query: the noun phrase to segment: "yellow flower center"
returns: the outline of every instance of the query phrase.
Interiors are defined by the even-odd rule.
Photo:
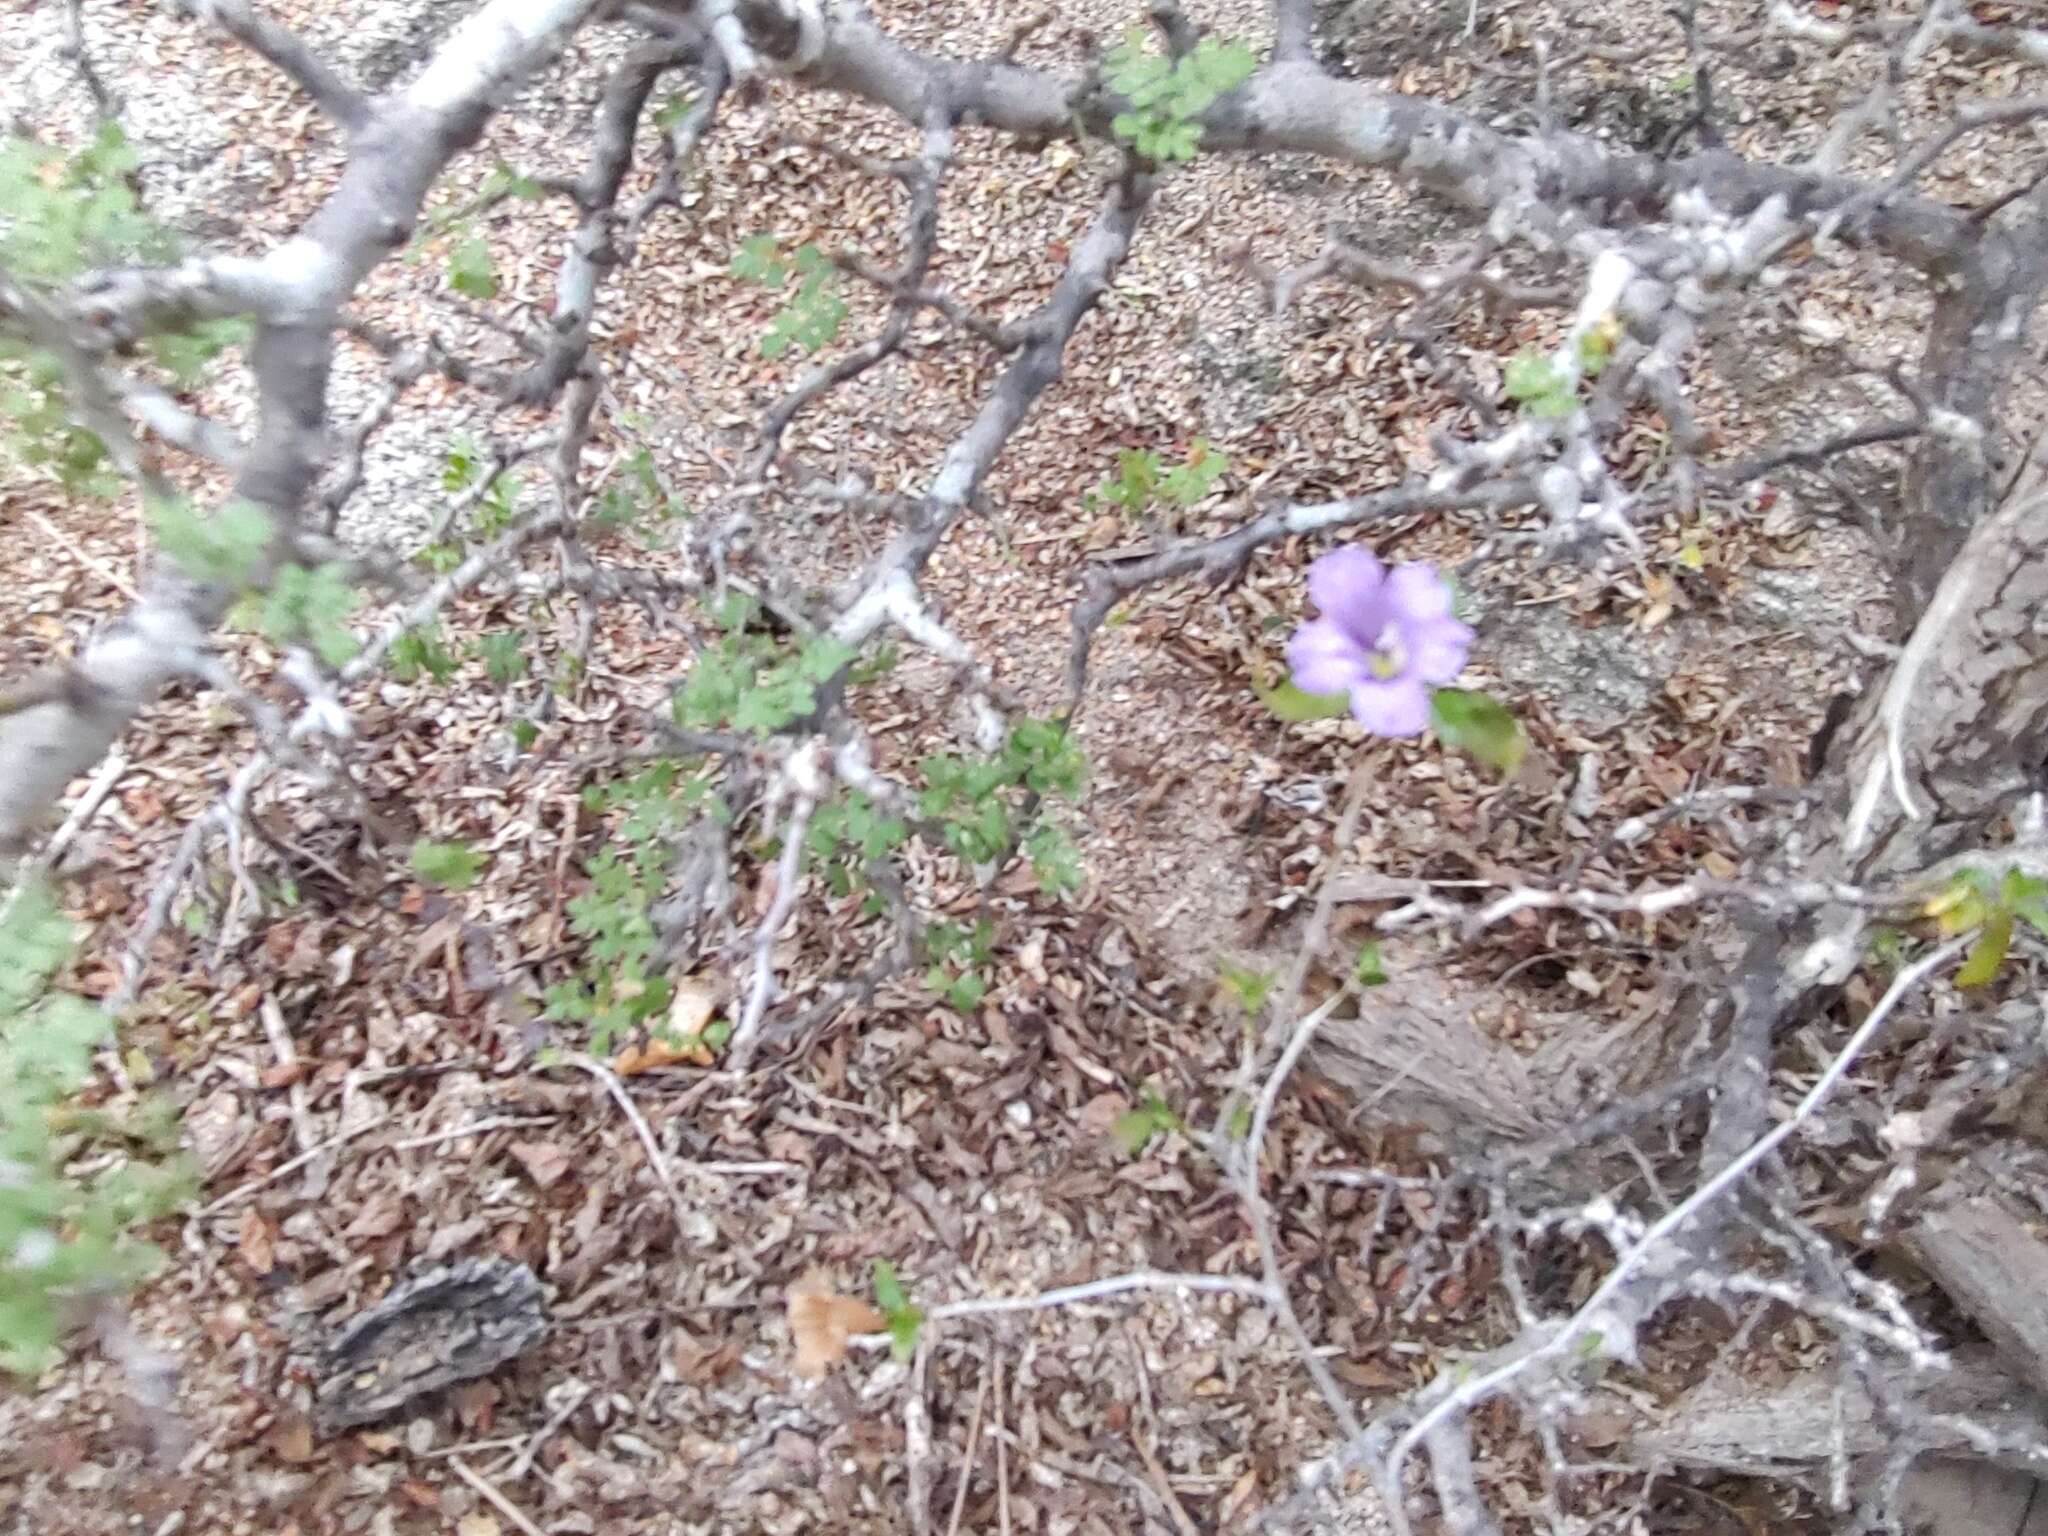
[[[1376,679],[1389,680],[1398,676],[1406,669],[1407,661],[1404,645],[1397,626],[1389,624],[1382,631],[1368,657],[1368,666]]]

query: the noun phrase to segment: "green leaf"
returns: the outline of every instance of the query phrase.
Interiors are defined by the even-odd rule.
[[[329,667],[341,668],[358,653],[360,646],[348,623],[360,595],[349,584],[343,567],[334,562],[310,570],[296,564],[287,564],[274,573],[269,589],[251,595],[240,612],[247,623],[282,645],[309,645]]]
[[[652,117],[653,124],[664,133],[672,132],[685,118],[697,101],[696,93],[684,91],[670,95]]]
[[[1125,1155],[1134,1157],[1140,1154],[1161,1129],[1154,1116],[1148,1108],[1142,1106],[1128,1111],[1117,1119],[1110,1128],[1112,1136]]]
[[[752,237],[742,245],[730,264],[729,273],[736,279],[760,282],[771,288],[780,287],[792,269],[791,264],[779,254],[773,235],[763,234]]]
[[[488,633],[477,642],[477,651],[485,663],[487,675],[494,684],[501,687],[509,686],[528,672],[528,662],[523,649],[524,637],[516,631],[507,630]]]
[[[878,1258],[874,1261],[873,1274],[874,1293],[878,1309],[887,1314],[895,1314],[908,1309],[910,1304],[892,1264],[887,1260]]]
[[[238,589],[251,585],[258,576],[274,533],[270,515],[252,502],[231,499],[209,517],[196,512],[188,500],[178,499],[152,502],[146,509],[157,539],[166,554],[195,581]]]
[[[1197,437],[1193,442],[1187,460],[1161,478],[1159,490],[1166,498],[1182,507],[1192,507],[1210,494],[1216,483],[1228,470],[1230,461],[1227,456],[1212,449],[1205,439]]]
[[[1309,694],[1288,680],[1272,687],[1265,686],[1255,675],[1252,684],[1254,692],[1276,717],[1287,724],[1334,717],[1345,713],[1349,706],[1348,696],[1342,694],[1328,695]]]
[[[1362,947],[1353,969],[1353,979],[1359,986],[1374,987],[1386,984],[1389,979],[1384,967],[1380,946],[1377,941],[1367,941]]]
[[[1556,361],[1548,355],[1532,350],[1524,350],[1509,361],[1504,374],[1504,387],[1509,398],[1519,402],[1528,402],[1556,393],[1566,387],[1566,380]]]
[[[1972,988],[1985,985],[1995,978],[2008,952],[2013,932],[2014,922],[2011,912],[2001,910],[1992,913],[1986,920],[1955,977],[1957,987]]]
[[[1267,973],[1239,966],[1225,960],[1219,966],[1219,984],[1248,1015],[1256,1016],[1264,1010],[1275,984],[1275,978]]]
[[[1432,723],[1440,739],[1447,745],[1466,752],[1505,775],[1513,773],[1527,751],[1527,736],[1506,706],[1482,692],[1441,687],[1433,692],[1431,703]]]
[[[437,624],[405,630],[392,644],[387,654],[393,675],[401,682],[413,682],[424,676],[431,676],[438,682],[447,682],[453,675],[457,666],[456,659],[441,638]]]
[[[481,237],[471,236],[458,244],[450,254],[448,272],[451,288],[468,297],[482,300],[495,297],[499,285],[489,247]]]
[[[486,857],[465,843],[448,843],[420,840],[413,845],[409,861],[411,869],[423,879],[451,890],[460,890],[472,885],[487,863]]]
[[[1127,1112],[1112,1125],[1111,1135],[1127,1156],[1137,1156],[1157,1136],[1180,1130],[1182,1122],[1157,1091],[1148,1091],[1137,1107]]]
[[[537,181],[501,161],[493,169],[479,190],[478,202],[494,202],[507,197],[525,201],[539,200],[543,195],[543,189]]]

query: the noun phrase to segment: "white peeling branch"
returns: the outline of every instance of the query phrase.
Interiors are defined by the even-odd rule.
[[[259,324],[249,355],[259,401],[258,427],[237,479],[236,494],[269,510],[286,549],[297,540],[299,516],[324,460],[327,377],[340,307],[361,280],[405,240],[429,191],[450,159],[478,135],[505,90],[548,54],[562,33],[588,19],[599,0],[494,0],[457,27],[410,86],[375,103],[376,131],[353,136],[350,157],[334,192],[298,233],[261,257],[214,256],[162,271],[105,273],[59,311],[93,335],[87,346],[111,345],[153,327],[181,328],[202,316],[253,312]],[[61,687],[39,689],[25,706],[0,711],[0,853],[19,849],[71,779],[93,767],[131,719],[171,680],[203,662],[206,635],[236,597],[232,591],[193,582],[167,561],[150,574],[140,603],[96,638],[61,674]]]

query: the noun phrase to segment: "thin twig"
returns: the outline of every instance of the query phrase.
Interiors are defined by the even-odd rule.
[[[691,1228],[690,1212],[670,1171],[668,1161],[646,1120],[614,1072],[598,1061],[582,1053],[568,1053],[559,1058],[563,1063],[577,1068],[596,1078],[604,1087],[630,1122],[669,1201],[675,1218],[678,1240],[686,1238]]]
[[[546,1536],[545,1532],[514,1505],[493,1485],[457,1456],[449,1456],[448,1461],[451,1468],[481,1496],[526,1536]]]

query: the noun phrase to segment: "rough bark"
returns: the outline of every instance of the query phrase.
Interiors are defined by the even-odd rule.
[[[1644,1414],[1618,1395],[1603,1395],[1574,1427],[1577,1433],[1650,1466],[1774,1478],[1803,1476],[1826,1464],[1839,1448],[1852,1461],[1912,1454],[1966,1457],[2037,1475],[2048,1472],[2048,1455],[2019,1448],[2028,1439],[2037,1441],[2048,1403],[1981,1353],[1959,1357],[1949,1370],[1932,1373],[1895,1372],[1868,1382],[1832,1381],[1828,1372],[1803,1373],[1780,1386],[1762,1388],[1740,1377],[1716,1376],[1652,1414]],[[1965,1418],[1991,1435],[1971,1435],[1956,1420]]]
[[[1916,1260],[1989,1339],[2010,1371],[2037,1391],[2048,1391],[2048,1244],[2004,1197],[1954,1180],[1935,1193],[1905,1235],[1905,1244]]]

